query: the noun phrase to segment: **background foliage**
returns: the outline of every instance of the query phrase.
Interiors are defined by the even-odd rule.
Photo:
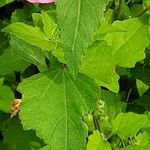
[[[150,1],[148,0],[58,0],[54,3],[48,4],[31,4],[23,0],[1,0],[0,3],[0,149],[5,150],[102,150],[149,150],[150,144],[150,83]],[[14,99],[22,99],[19,114],[11,119],[11,106]]]

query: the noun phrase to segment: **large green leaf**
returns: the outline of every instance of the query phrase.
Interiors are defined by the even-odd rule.
[[[0,56],[0,76],[7,75],[5,74],[13,73],[15,71],[22,71],[30,64],[26,62],[20,58],[16,56],[15,55],[12,50],[8,49],[6,49],[5,51],[4,49],[4,53]]]
[[[113,121],[113,132],[114,134],[118,134],[119,137],[123,139],[126,139],[131,136],[135,136],[136,134],[140,129],[144,127],[147,122],[147,120],[148,120],[146,115],[141,114],[137,114],[130,112],[128,113],[120,113]]]
[[[71,78],[66,69],[62,68],[61,70],[57,70],[50,72],[48,71],[34,76],[24,81],[19,87],[19,88],[23,95],[23,99],[21,108],[20,117],[25,129],[32,129],[36,130],[39,137],[43,139],[48,146],[43,149],[62,150],[69,150],[67,149],[76,150],[84,150],[86,141],[87,133],[87,128],[83,122],[81,117],[82,113],[87,112],[95,107],[98,96],[98,91],[97,87],[92,80],[87,77],[83,75],[79,75],[78,79],[75,81]]]
[[[80,71],[84,73],[85,74],[89,75],[94,78],[96,79],[99,84],[99,85],[104,86],[113,91],[118,92],[119,88],[118,85],[118,81],[119,77],[115,72],[115,68],[116,64],[114,59],[112,51],[112,47],[108,45],[105,41],[96,41],[89,47],[85,55],[85,59],[80,68]]]
[[[17,23],[13,23],[3,29],[2,31],[9,33],[12,35],[13,35],[33,45],[41,48],[47,50],[51,50],[55,48],[55,43],[53,41],[49,40],[47,36],[40,30],[41,29],[37,27],[33,27],[28,25],[21,22],[15,22]]]
[[[5,145],[5,150],[37,150],[41,147],[43,146],[43,142],[34,134],[36,133],[30,130],[31,131],[24,131],[21,124],[19,119],[11,119],[13,120],[8,120],[5,124],[5,126],[3,128],[3,135],[4,137],[3,142]]]
[[[99,132],[100,131],[94,131],[92,135],[89,136],[89,141],[87,145],[87,150],[102,150],[100,149],[105,150],[112,150],[112,149],[109,143],[103,139],[102,138],[102,137]]]
[[[127,19],[129,20],[121,21],[116,21],[111,25],[113,26],[107,26],[107,30],[105,31],[102,26],[102,29],[101,27],[96,38],[97,41],[90,46],[87,51],[85,57],[85,59],[81,66],[81,70],[82,72],[91,76],[97,80],[98,80],[100,85],[102,85],[111,90],[115,92],[118,92],[119,88],[118,83],[119,76],[115,73],[115,66],[117,65],[122,67],[126,67],[130,68],[134,66],[137,61],[142,60],[145,56],[145,49],[148,45],[149,43],[148,30],[147,25],[145,25],[137,19]],[[105,35],[106,34],[103,38],[106,42],[101,42],[102,39],[101,34],[104,34],[106,31]],[[110,33],[111,29],[118,29],[116,30],[115,30],[111,32]],[[101,40],[99,40],[99,38],[98,40],[99,35]]]
[[[75,76],[78,72],[80,64],[82,60],[82,58],[87,48],[91,42],[93,34],[94,34],[97,28],[102,17],[102,14],[109,0],[100,0],[102,1],[94,0],[57,0],[57,9],[59,24],[60,30],[61,28],[61,36],[62,40],[61,40],[64,46],[64,50],[66,59],[70,70],[73,76]]]

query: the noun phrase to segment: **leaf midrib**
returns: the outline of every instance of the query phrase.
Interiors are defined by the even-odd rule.
[[[79,0],[78,7],[77,15],[76,26],[74,37],[74,38],[71,50],[72,50],[73,54],[73,56],[76,56],[75,55],[75,46],[77,38],[77,36],[79,28],[80,17],[81,11],[81,0]],[[75,57],[73,57],[73,61],[72,59],[74,67],[77,65],[75,65],[76,61],[75,63]],[[75,70],[74,69],[74,71],[75,71]]]

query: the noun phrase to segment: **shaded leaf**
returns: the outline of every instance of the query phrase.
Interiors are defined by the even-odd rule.
[[[13,0],[1,0],[0,3],[0,7],[1,7],[9,3],[15,1]]]
[[[105,102],[105,110],[107,114],[109,117],[110,121],[111,121],[120,113],[125,111],[125,108],[126,104],[122,102],[121,103],[121,99],[120,95],[117,94],[110,91],[102,90],[101,89],[100,96],[101,100]]]
[[[37,150],[41,147],[43,146],[43,142],[37,137],[36,138],[35,132],[31,131],[32,130],[28,131],[24,131],[21,124],[19,119],[15,119],[11,120],[8,120],[3,129],[3,134],[4,138],[3,143],[5,144],[6,148],[5,150],[30,150],[32,149]]]
[[[24,71],[24,69],[30,64],[26,62],[20,58],[15,55],[12,50],[8,49],[6,49],[5,51],[4,49],[4,53],[0,56],[0,76],[1,76],[12,73],[15,71]]]

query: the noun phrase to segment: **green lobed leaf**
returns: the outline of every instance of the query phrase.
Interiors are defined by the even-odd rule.
[[[131,136],[135,136],[138,131],[142,128],[144,127],[147,122],[147,116],[142,114],[137,114],[130,112],[128,113],[120,113],[113,121],[113,133],[118,135],[120,138],[125,139],[126,139]]]
[[[87,150],[102,150],[100,149],[105,150],[112,150],[111,146],[106,140],[102,139],[102,137],[99,132],[100,131],[93,131],[93,134],[89,136],[89,140],[87,146]]]
[[[118,92],[119,88],[118,81],[119,77],[116,73],[115,71],[116,65],[118,66],[130,68],[134,66],[137,61],[142,60],[145,56],[145,49],[148,45],[149,43],[148,30],[147,25],[145,25],[138,19],[127,19],[129,20],[121,21],[116,21],[110,26],[103,24],[102,23],[102,27],[99,28],[98,34],[95,40],[98,40],[89,47],[85,55],[85,59],[81,66],[81,72],[91,76],[97,80],[98,80],[99,84],[115,92]],[[107,42],[101,42],[102,39],[101,35],[104,34],[103,39]],[[99,35],[101,40],[98,39]]]
[[[25,41],[26,42],[30,43],[32,45],[36,46],[45,50],[51,50],[55,48],[55,43],[48,39],[48,37],[43,33],[39,27],[33,27],[29,25],[25,24],[21,22],[15,22],[17,23],[13,23],[1,30],[15,36]]]
[[[57,0],[57,10],[59,26],[61,30],[61,40],[63,44],[64,48],[65,55],[69,69],[73,76],[75,77],[78,72],[82,59],[87,48],[90,44],[92,40],[92,36],[93,36],[102,18],[102,15],[109,0],[100,0],[102,1],[92,0],[66,0],[60,1],[62,0]]]
[[[48,145],[45,149],[50,148],[48,149],[62,150],[66,150],[70,149],[74,150],[78,149],[79,150],[85,150],[85,145],[87,134],[87,128],[83,122],[81,117],[82,113],[87,112],[95,107],[98,96],[98,91],[97,87],[92,80],[87,77],[83,75],[79,75],[78,79],[75,81],[71,78],[66,69],[62,69],[60,70],[56,70],[51,72],[47,71],[48,72],[41,73],[30,78],[25,80],[19,87],[19,88],[23,95],[23,99],[21,108],[20,117],[25,129],[33,129],[37,131],[37,135],[44,140],[44,142]]]

